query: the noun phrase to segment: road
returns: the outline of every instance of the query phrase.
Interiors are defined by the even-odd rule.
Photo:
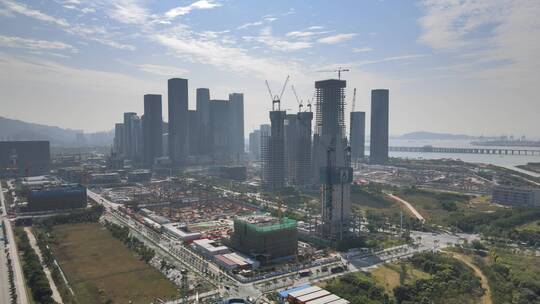
[[[388,196],[394,200],[406,206],[411,213],[419,220],[422,222],[425,222],[425,220],[423,216],[408,202],[402,199],[401,198],[390,193],[384,193]]]
[[[14,269],[15,284],[18,302],[18,303],[23,304],[28,304],[28,297],[26,293],[25,284],[23,273],[18,254],[16,247],[14,235],[10,220],[7,217],[7,213],[6,209],[3,188],[0,182],[0,202],[2,210],[2,217],[5,228],[6,228],[7,238],[9,242],[9,254],[12,260],[12,264]],[[7,267],[2,267],[2,272],[7,271]]]
[[[415,241],[415,245],[404,245],[392,247],[376,253],[355,256],[347,258],[347,260],[352,266],[350,271],[362,270],[365,271],[382,263],[390,262],[395,260],[409,257],[417,253],[432,251],[439,251],[443,248],[462,243],[466,240],[469,242],[479,239],[479,235],[465,234],[431,233],[416,231],[411,231],[411,238]]]
[[[3,240],[5,236],[2,229],[0,228],[0,243],[0,304],[10,304],[10,288],[8,271],[7,256],[7,249]],[[3,221],[0,221],[1,225],[3,225]]]
[[[481,284],[484,289],[487,292],[482,296],[480,304],[492,304],[492,298],[491,300],[492,294],[491,289],[488,283],[488,279],[487,278],[481,270],[481,269],[471,262],[470,258],[464,255],[457,253],[453,252],[451,253],[450,253],[453,257],[459,260],[464,263],[474,271],[477,276],[481,279]]]
[[[41,251],[37,244],[37,241],[30,227],[25,227],[24,229],[29,239],[30,244],[38,256],[42,265],[52,291],[52,297],[54,301],[60,304],[64,303],[63,302],[59,292],[55,283],[52,277],[50,270],[47,266],[43,264],[43,259]]]

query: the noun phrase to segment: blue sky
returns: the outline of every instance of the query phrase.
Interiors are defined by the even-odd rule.
[[[331,73],[319,72],[341,66],[351,68],[343,77],[348,81],[347,99],[351,100],[353,87],[358,88],[356,110],[369,111],[370,89],[387,87],[391,93],[391,134],[400,134],[416,130],[492,135],[511,134],[539,137],[540,103],[534,88],[539,83],[540,53],[540,2],[533,0],[435,0],[410,1],[344,0],[336,1],[136,0],[50,0],[34,1],[0,0],[0,64],[1,116],[90,131],[107,130],[128,111],[142,112],[143,93],[159,93],[166,99],[166,78],[175,77],[189,78],[191,108],[195,107],[194,92],[197,87],[210,87],[212,98],[223,99],[231,92],[245,92],[246,129],[250,130],[267,121],[271,105],[264,81],[268,80],[274,90],[278,90],[287,74],[303,99],[313,96],[314,81],[337,76]],[[291,90],[287,88],[283,106],[294,111],[297,105]]]

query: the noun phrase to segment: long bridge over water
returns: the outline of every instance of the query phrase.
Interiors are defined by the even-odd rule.
[[[395,152],[405,152],[428,153],[445,153],[468,154],[483,154],[506,155],[531,156],[540,156],[540,149],[525,149],[503,148],[490,148],[482,147],[460,148],[455,148],[435,147],[431,146],[413,147],[390,146],[388,151]]]

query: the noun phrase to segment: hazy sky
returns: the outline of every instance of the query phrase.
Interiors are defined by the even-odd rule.
[[[144,93],[163,94],[164,115],[166,119],[166,79],[173,77],[189,78],[190,107],[195,108],[194,92],[197,87],[210,87],[212,98],[225,99],[230,92],[244,92],[245,98],[246,132],[267,121],[271,104],[264,81],[268,79],[274,91],[278,92],[287,74],[303,99],[312,98],[315,81],[338,75],[318,71],[342,66],[352,69],[342,77],[347,80],[347,97],[350,108],[353,87],[357,87],[356,109],[369,112],[370,89],[390,88],[390,133],[397,134],[420,130],[486,135],[523,134],[533,137],[540,137],[540,100],[538,96],[540,74],[540,0],[429,0],[421,1],[391,0],[265,1],[243,0],[188,1],[172,0],[50,0],[32,1],[0,0],[0,115],[23,120],[91,131],[108,130],[128,111],[142,112]],[[286,89],[283,107],[296,111],[297,104],[291,89]]]

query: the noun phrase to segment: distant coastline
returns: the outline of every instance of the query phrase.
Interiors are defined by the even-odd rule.
[[[512,147],[540,147],[540,141],[518,140],[483,140],[481,141],[473,141],[472,140],[471,145],[478,146],[491,146]]]

